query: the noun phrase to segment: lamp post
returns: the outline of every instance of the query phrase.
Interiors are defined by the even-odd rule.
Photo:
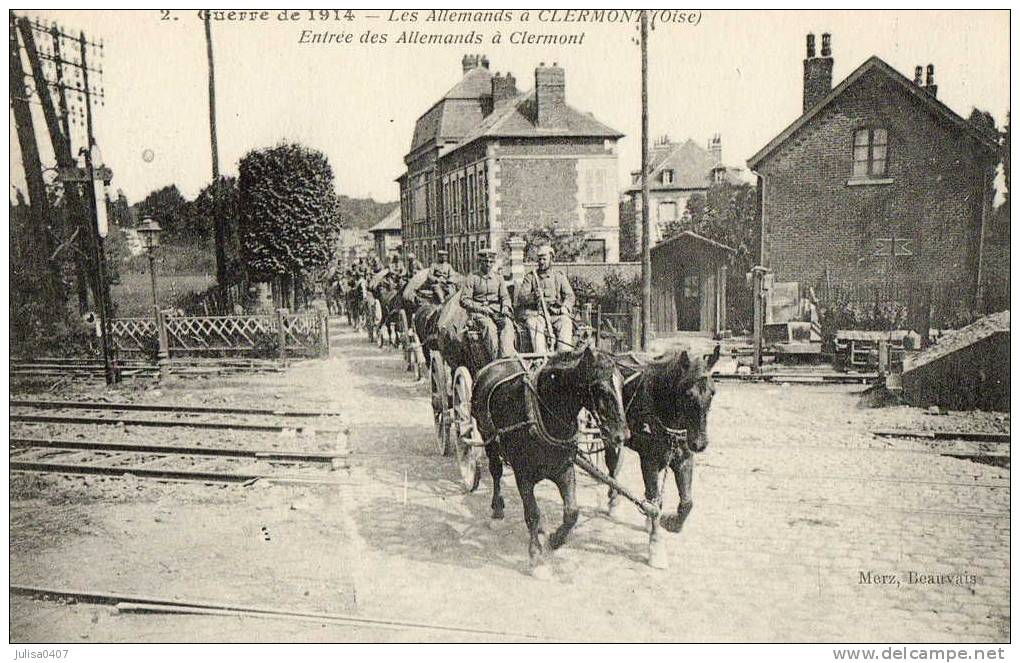
[[[153,303],[154,308],[158,311],[158,305],[156,281],[155,268],[155,258],[154,251],[159,245],[160,236],[162,229],[156,221],[150,218],[144,218],[137,229],[147,253],[150,265],[151,284]]]
[[[144,218],[136,229],[141,238],[149,259],[154,319],[157,327],[159,347],[158,352],[158,362],[161,380],[169,377],[169,362],[168,341],[165,324],[158,303],[155,267],[155,250],[159,245],[160,236],[162,229],[156,221],[150,218]]]

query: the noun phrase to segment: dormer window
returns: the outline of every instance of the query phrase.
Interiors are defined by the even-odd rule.
[[[674,171],[671,169],[663,170],[662,177],[663,184],[674,184]]]
[[[865,128],[854,131],[852,178],[883,178],[887,177],[888,149],[888,131],[883,128]]]
[[[726,171],[722,168],[716,168],[712,173],[714,183],[723,183],[725,180]]]

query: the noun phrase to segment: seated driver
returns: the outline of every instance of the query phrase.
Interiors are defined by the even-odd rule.
[[[515,356],[515,331],[512,319],[513,310],[507,286],[502,276],[492,271],[497,251],[492,249],[479,249],[478,254],[478,270],[468,276],[461,292],[460,304],[468,313],[471,326],[481,330],[489,358]]]
[[[556,351],[572,350],[574,346],[572,315],[575,303],[575,295],[567,277],[561,270],[552,267],[554,251],[550,245],[542,245],[537,252],[538,268],[526,274],[522,280],[517,297],[517,308],[531,337],[534,351],[540,353],[548,352],[547,326],[545,315],[547,311],[556,342]],[[545,305],[543,310],[543,297]]]
[[[428,277],[424,285],[419,290],[419,295],[423,298],[440,304],[446,301],[456,289],[453,279],[453,271],[452,266],[448,261],[448,251],[444,249],[438,249],[436,261],[430,265]]]

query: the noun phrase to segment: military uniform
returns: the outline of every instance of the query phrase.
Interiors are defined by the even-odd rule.
[[[525,275],[518,291],[517,305],[532,340],[534,352],[547,352],[548,346],[546,324],[539,295],[540,291],[548,310],[550,322],[556,337],[556,351],[573,349],[573,325],[572,314],[575,303],[575,295],[567,277],[562,271],[550,267],[544,273],[536,270]]]
[[[421,291],[432,294],[436,303],[442,303],[452,294],[455,289],[452,277],[453,273],[452,265],[448,262],[438,262],[432,264],[429,269],[429,275]]]
[[[461,292],[460,303],[469,314],[471,324],[481,330],[490,357],[506,357],[515,355],[515,332],[512,320],[513,310],[508,289],[504,280],[499,274],[491,273],[485,275],[475,273],[468,276]]]

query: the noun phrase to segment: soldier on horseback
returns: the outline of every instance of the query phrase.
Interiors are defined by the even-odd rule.
[[[490,358],[515,356],[515,330],[512,320],[513,310],[508,288],[502,276],[492,271],[496,253],[494,249],[479,249],[478,254],[478,269],[466,279],[460,298],[460,305],[468,312],[471,325],[482,332],[483,339]]]
[[[534,352],[547,353],[549,342],[546,337],[554,334],[557,352],[573,349],[573,325],[572,314],[575,302],[575,295],[567,277],[561,270],[552,268],[554,249],[548,245],[542,245],[537,252],[538,268],[525,275],[518,292],[517,306],[522,313],[524,323],[530,334]]]

